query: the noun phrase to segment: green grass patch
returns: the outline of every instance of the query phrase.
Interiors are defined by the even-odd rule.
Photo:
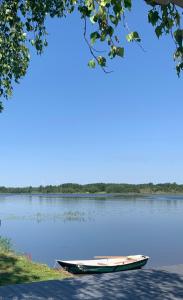
[[[70,274],[64,271],[60,270],[52,269],[50,268],[46,265],[33,262],[26,257],[21,255],[18,255],[13,252],[8,252],[0,251],[0,285],[6,285],[11,284],[24,283],[40,281],[58,279],[63,279],[71,276]]]

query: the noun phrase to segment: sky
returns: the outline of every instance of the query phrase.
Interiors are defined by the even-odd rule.
[[[143,1],[137,1],[127,19],[130,30],[137,30],[141,36],[144,51],[136,44],[129,44],[125,46],[125,58],[107,62],[113,72],[107,75],[99,69],[92,70],[88,68],[87,63],[91,57],[86,44],[83,39],[83,23],[76,14],[65,19],[48,20],[47,28],[49,44],[42,56],[38,56],[32,51],[31,63],[27,74],[20,84],[15,86],[13,98],[5,102],[5,110],[0,115],[1,136],[0,141],[0,186],[35,186],[51,184],[55,185],[70,182],[85,184],[93,182],[114,182],[119,183],[172,182],[183,183],[183,105],[182,78],[177,77],[172,56],[174,48],[173,40],[168,36],[158,40],[155,36],[153,29],[147,22],[147,8]],[[121,27],[121,36],[125,35]]]

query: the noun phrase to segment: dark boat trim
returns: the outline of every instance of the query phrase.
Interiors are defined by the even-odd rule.
[[[74,264],[57,260],[57,263],[63,268],[67,271],[74,274],[87,274],[106,273],[115,272],[131,270],[139,269],[141,268],[147,263],[148,259],[149,258],[144,258],[144,259],[126,264],[121,264],[114,266],[95,266],[78,264]]]

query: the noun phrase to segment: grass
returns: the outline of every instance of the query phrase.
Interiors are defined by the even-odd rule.
[[[0,285],[4,285],[21,283],[25,283],[39,281],[58,279],[63,279],[71,276],[70,274],[64,271],[50,268],[46,265],[33,262],[26,257],[21,255],[18,255],[13,252],[9,251],[1,251],[0,254]]]

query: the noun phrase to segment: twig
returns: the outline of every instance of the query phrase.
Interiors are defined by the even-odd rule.
[[[132,30],[130,30],[127,23],[125,19],[125,15],[123,13],[123,21],[124,29],[125,27],[129,34],[131,31]],[[135,41],[139,47],[140,47],[143,52],[147,52],[144,48],[141,43],[140,43],[135,40]]]
[[[94,51],[99,52],[99,51],[94,50],[94,49],[89,42],[86,35],[87,28],[86,27],[86,17],[84,17],[84,33],[83,33],[85,41],[87,44],[89,48],[90,52],[96,61],[98,62],[97,56],[95,55]],[[104,72],[104,73],[108,74],[112,72],[113,71],[108,71],[104,68],[106,67],[104,67],[100,65],[100,66]]]

